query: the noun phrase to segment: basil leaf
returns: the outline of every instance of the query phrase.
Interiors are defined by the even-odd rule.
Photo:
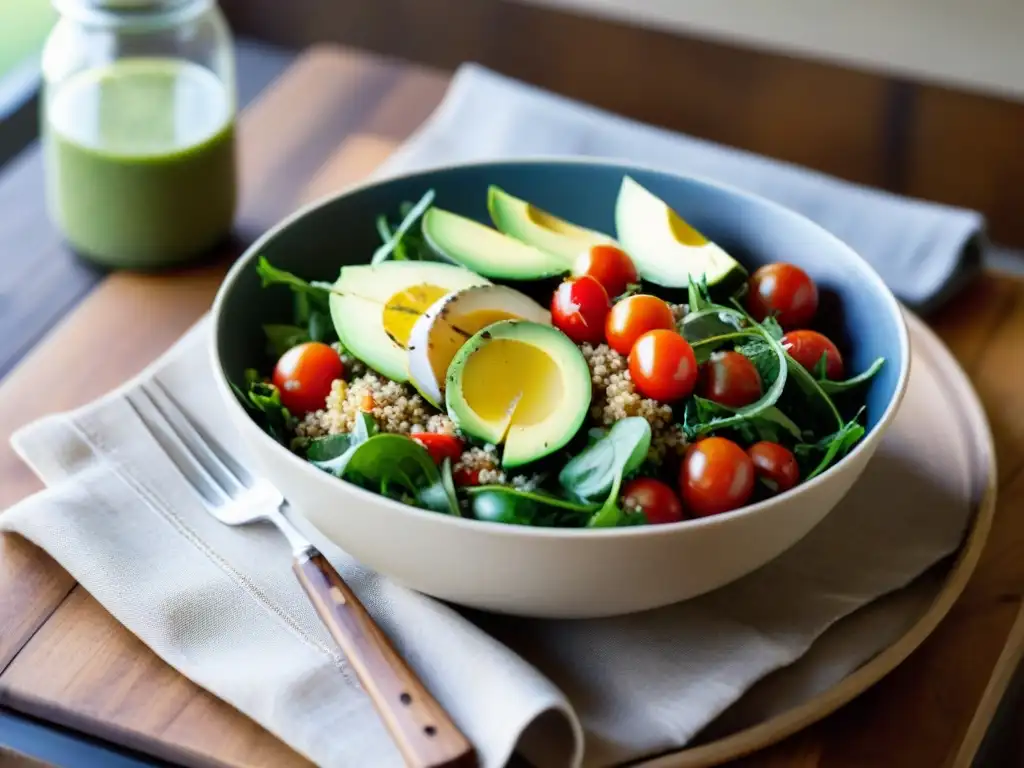
[[[275,324],[265,324],[263,328],[268,344],[268,350],[274,357],[279,357],[292,348],[297,345],[311,340],[309,332],[304,328],[295,325]]]
[[[317,467],[338,477],[342,476],[355,450],[378,432],[378,428],[372,416],[366,413],[360,413],[356,420],[355,429],[349,433],[343,433],[315,439],[310,441],[306,448],[306,458]]]
[[[608,497],[610,492],[621,480],[622,476],[638,468],[643,462],[650,448],[651,436],[651,426],[643,417],[628,417],[615,423],[608,433],[583,450],[569,461],[559,474],[559,483],[571,497],[584,502],[595,502]]]
[[[381,245],[374,253],[370,261],[371,264],[378,264],[389,258],[402,241],[406,234],[413,225],[426,211],[433,202],[435,195],[434,190],[430,188],[408,212],[388,240]],[[405,257],[404,250],[401,256]]]
[[[343,479],[388,497],[434,511],[458,515],[457,503],[449,497],[438,469],[425,448],[415,441],[403,435],[380,433],[372,436],[353,448],[340,474]]]
[[[844,381],[833,381],[822,378],[818,381],[818,385],[825,393],[830,394],[841,392],[854,388],[870,380],[883,366],[885,362],[885,358],[879,357],[874,361],[870,367],[860,374]]]
[[[854,418],[842,425],[839,430],[825,437],[813,444],[798,444],[794,449],[794,453],[801,462],[805,465],[817,460],[817,464],[813,468],[802,480],[806,482],[824,471],[833,463],[844,457],[866,433],[865,427],[859,423],[859,418],[865,409],[862,407]]]

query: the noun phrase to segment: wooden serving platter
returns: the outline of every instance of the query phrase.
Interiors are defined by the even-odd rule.
[[[999,504],[991,505],[991,488],[942,597],[902,641],[812,705],[724,740],[657,761],[656,765],[709,764],[777,742],[737,763],[745,766],[968,765],[1024,646],[1024,560],[1024,518],[1015,513],[1024,487],[1024,391],[1018,386],[1024,335],[1024,281],[987,275],[952,309],[930,321],[970,376],[992,421],[999,468]],[[309,764],[266,731],[167,667],[41,551],[13,536],[0,537],[0,704],[190,766],[296,766]],[[446,74],[331,47],[311,49],[243,115],[240,128],[243,194],[237,229],[240,243],[248,242],[304,202],[338,190],[366,175],[421,123],[441,99],[449,78]],[[45,413],[77,406],[118,385],[161,353],[207,309],[223,273],[241,245],[235,244],[213,263],[161,277],[118,273],[104,280],[0,385],[0,509],[38,489],[38,482],[11,451],[7,441],[13,429]],[[140,313],[144,322],[124,323],[130,313]],[[980,549],[990,524],[990,544]],[[854,696],[852,703],[820,719]],[[898,668],[864,691],[898,663]]]

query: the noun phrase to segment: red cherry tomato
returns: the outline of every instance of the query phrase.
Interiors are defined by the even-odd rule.
[[[775,493],[781,493],[794,487],[799,482],[799,467],[796,459],[792,452],[780,444],[766,441],[761,441],[750,446],[747,450],[747,454],[752,460],[756,475],[762,479]]]
[[[711,354],[710,358],[701,368],[697,391],[700,396],[729,407],[739,408],[757,401],[762,396],[762,383],[757,369],[747,357],[735,351],[718,351]]]
[[[607,341],[611,348],[623,355],[628,355],[638,338],[649,331],[659,329],[676,330],[675,320],[672,311],[666,302],[652,295],[638,294],[627,298],[615,304],[608,315],[605,331]]]
[[[842,358],[838,349],[832,341],[822,334],[811,330],[796,330],[786,333],[781,340],[781,344],[791,357],[809,371],[814,372],[823,355],[826,359],[825,370],[826,378],[833,380],[841,380],[844,376],[844,366]]]
[[[320,342],[307,342],[291,348],[278,361],[272,374],[272,382],[280,392],[283,405],[294,415],[299,416],[323,408],[334,380],[344,377],[344,366],[337,352],[328,345]]]
[[[616,297],[624,293],[628,285],[637,282],[638,278],[636,267],[626,253],[613,245],[602,244],[592,246],[580,254],[575,260],[572,271],[575,276],[589,275],[601,283],[610,297]]]
[[[577,344],[587,342],[598,345],[602,341],[605,322],[610,306],[608,295],[601,283],[591,276],[583,276],[563,281],[552,296],[551,309],[553,324]]]
[[[453,482],[458,486],[463,487],[480,485],[480,469],[468,469],[464,467],[460,467],[453,471]]]
[[[817,310],[819,297],[817,286],[807,273],[795,265],[784,263],[775,263],[763,266],[756,270],[749,280],[748,309],[757,320],[762,320],[770,314],[775,313],[778,321],[786,329],[807,325],[813,318]]]
[[[628,358],[629,371],[637,390],[641,395],[663,402],[670,402],[684,398],[692,393],[698,376],[698,369],[694,353],[689,343],[675,331],[657,329],[644,334],[634,344]]]
[[[680,468],[679,484],[682,498],[687,508],[700,516],[708,516],[732,510],[745,505],[752,495],[755,479],[754,467],[750,458],[739,445],[723,437],[708,437],[688,446]]]
[[[658,524],[678,522],[684,519],[683,506],[677,495],[667,484],[652,478],[641,477],[631,481],[624,487],[622,500],[623,508],[631,510],[639,509],[643,511],[649,524]]]
[[[440,433],[419,432],[412,434],[411,438],[426,449],[435,463],[440,465],[446,457],[453,462],[457,460],[463,451],[463,441],[454,436]]]

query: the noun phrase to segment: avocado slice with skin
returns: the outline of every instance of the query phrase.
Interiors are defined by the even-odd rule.
[[[708,239],[683,219],[663,201],[628,176],[624,176],[616,202],[615,216],[617,237],[623,249],[630,255],[641,277],[650,283],[669,288],[686,288],[691,279],[698,282],[705,276],[709,288],[726,283],[740,283],[748,274],[743,266],[718,245]]]
[[[424,215],[422,222],[422,233],[429,247],[445,260],[460,265],[488,278],[513,281],[536,280],[566,274],[572,265],[569,260],[534,247],[474,220],[437,207],[432,207]]]
[[[506,320],[484,327],[464,344],[449,366],[445,391],[447,411],[457,426],[469,435],[496,445],[503,445],[502,467],[512,468],[536,461],[561,449],[576,435],[586,418],[593,395],[589,369],[580,349],[564,333],[551,326],[523,320]]]
[[[495,227],[504,234],[564,259],[571,265],[578,255],[595,245],[616,243],[613,238],[600,232],[581,227],[541,209],[525,200],[513,196],[495,185],[491,185],[488,190],[488,210]]]
[[[465,268],[439,263],[404,261],[388,261],[375,265],[359,265],[343,267],[329,300],[332,321],[341,343],[347,351],[378,373],[398,383],[408,380],[407,350],[410,333],[417,319],[439,299],[449,293],[469,287],[491,284],[489,280]]]

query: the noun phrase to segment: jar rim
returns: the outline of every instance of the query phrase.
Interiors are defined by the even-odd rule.
[[[159,26],[180,23],[212,6],[216,0],[50,0],[60,15],[79,22],[101,26]]]

